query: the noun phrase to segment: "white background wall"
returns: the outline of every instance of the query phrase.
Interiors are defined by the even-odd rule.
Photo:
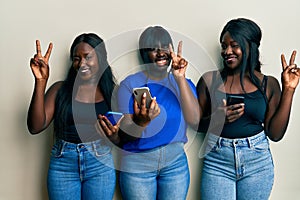
[[[176,33],[184,39],[183,53],[186,58],[192,60],[188,75],[195,83],[204,71],[213,68],[220,63],[218,38],[221,30],[228,20],[238,17],[245,17],[253,19],[262,27],[263,35],[261,49],[261,60],[264,64],[263,69],[264,73],[280,78],[281,69],[280,60],[280,54],[284,53],[289,57],[293,48],[299,51],[296,61],[300,65],[300,42],[299,36],[300,30],[299,15],[300,1],[296,0],[275,1],[271,0],[253,0],[249,1],[239,0],[207,0],[163,1],[154,0],[150,1],[134,0],[120,1],[112,0],[108,1],[98,0],[29,0],[25,1],[9,0],[2,0],[0,10],[0,70],[0,89],[1,95],[0,114],[1,141],[0,150],[1,154],[0,169],[0,200],[36,200],[47,199],[45,186],[47,169],[52,138],[52,128],[36,136],[31,136],[27,130],[26,123],[26,116],[34,84],[33,76],[29,67],[29,60],[35,52],[35,40],[40,39],[44,52],[50,40],[54,45],[50,61],[51,73],[48,87],[55,81],[63,79],[69,66],[69,49],[74,37],[83,32],[95,32],[107,41],[112,65],[119,80],[135,66],[137,62],[136,54],[128,51],[125,55],[118,55],[118,50],[133,45],[129,48],[136,48],[137,37],[126,41],[123,36],[127,37],[130,31],[142,29],[149,25],[159,24]],[[290,122],[285,138],[278,143],[271,143],[275,167],[275,182],[271,197],[272,200],[291,199],[300,199],[299,166],[300,162],[299,131],[299,120],[300,94],[297,90],[294,100]],[[191,183],[188,199],[193,200],[199,199],[199,180],[201,160],[197,157],[201,142],[200,136],[189,132],[190,141],[186,147],[190,163],[191,177]],[[115,199],[120,199],[117,191]],[[194,57],[199,52],[199,57]]]

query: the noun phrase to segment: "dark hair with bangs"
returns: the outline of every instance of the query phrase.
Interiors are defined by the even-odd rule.
[[[100,67],[99,74],[100,79],[98,85],[103,95],[104,99],[110,110],[112,105],[111,104],[112,96],[114,89],[116,85],[116,80],[112,72],[112,70],[107,60],[107,53],[105,45],[103,40],[99,36],[94,33],[83,33],[75,38],[71,46],[70,51],[70,59],[73,60],[74,50],[79,43],[84,42],[88,44],[93,47],[97,55],[99,66]],[[65,121],[67,113],[66,112],[71,105],[72,107],[72,99],[73,91],[76,92],[78,88],[77,88],[75,83],[77,72],[72,65],[71,66],[62,86],[58,92],[56,99],[56,108],[54,120],[54,128],[57,134],[61,134],[60,132],[64,126],[66,122]]]
[[[159,42],[162,46],[166,46],[168,47],[170,43],[173,46],[172,38],[167,30],[160,26],[150,26],[144,30],[139,39],[139,51],[142,59],[144,63],[149,63],[150,61],[149,62],[148,52],[152,49],[158,46]]]
[[[261,71],[261,63],[259,59],[260,54],[259,51],[260,42],[262,37],[262,33],[260,27],[254,22],[249,19],[243,18],[238,18],[229,21],[224,27],[220,35],[220,44],[223,37],[226,32],[229,32],[231,36],[240,46],[243,54],[241,66],[240,67],[241,71],[240,76],[240,80],[243,90],[244,90],[243,80],[245,72],[249,71],[251,81],[262,91],[261,85],[261,81],[255,76],[254,71]],[[221,73],[222,79],[225,80],[228,74],[228,69],[224,61],[223,62],[224,67]],[[247,52],[247,47],[248,49],[248,55]]]

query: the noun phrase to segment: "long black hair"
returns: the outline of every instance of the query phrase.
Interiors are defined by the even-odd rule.
[[[101,91],[103,95],[104,99],[110,110],[111,109],[112,103],[111,104],[113,92],[116,85],[116,80],[112,72],[112,70],[107,60],[107,53],[105,45],[103,40],[99,36],[94,33],[83,33],[75,38],[71,46],[70,51],[70,56],[71,62],[73,59],[74,49],[80,42],[84,42],[88,44],[93,47],[97,55],[98,61],[100,67],[99,74],[100,78],[98,83],[98,87]],[[66,124],[66,117],[68,109],[72,106],[72,100],[73,92],[76,92],[78,88],[77,88],[75,83],[77,72],[72,65],[71,65],[66,78],[62,86],[58,92],[56,99],[56,108],[54,122],[54,126],[55,130],[59,133]]]
[[[240,68],[241,71],[240,76],[240,80],[243,91],[244,87],[243,81],[245,73],[249,71],[250,80],[257,86],[259,90],[263,92],[263,89],[261,85],[261,81],[255,76],[254,71],[261,72],[261,63],[259,59],[260,55],[259,49],[260,43],[262,37],[262,33],[260,27],[256,23],[249,19],[243,18],[238,18],[229,21],[224,27],[220,35],[220,44],[223,37],[226,32],[229,32],[231,36],[240,46],[243,54],[242,57],[242,62]],[[226,66],[225,61],[223,61],[224,68],[221,71],[221,75],[223,80],[225,81],[228,74],[228,69]],[[248,48],[248,53],[246,52]]]

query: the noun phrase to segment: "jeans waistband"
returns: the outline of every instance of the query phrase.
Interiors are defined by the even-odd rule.
[[[71,151],[74,150],[84,149],[89,150],[94,150],[100,147],[109,147],[109,146],[106,142],[101,139],[89,142],[83,143],[72,143],[61,139],[57,139],[55,143],[56,146],[57,144],[60,149],[67,149]]]
[[[176,143],[172,143],[165,145],[161,146],[147,150],[139,151],[132,151],[124,150],[123,153],[124,157],[125,155],[138,154],[150,154],[154,153],[154,154],[160,151],[183,151],[184,149],[184,143],[182,142],[174,142]]]
[[[239,138],[231,139],[218,136],[213,134],[209,134],[209,136],[208,140],[218,143],[219,146],[231,146],[229,147],[238,146],[246,146],[250,147],[258,143],[259,142],[264,140],[268,138],[267,137],[264,131],[261,132],[251,137]]]

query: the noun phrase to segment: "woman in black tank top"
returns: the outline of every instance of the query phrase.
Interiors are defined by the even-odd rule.
[[[70,56],[72,63],[66,79],[53,84],[44,95],[49,75],[49,68],[48,63],[52,48],[52,44],[50,44],[44,57],[41,52],[40,42],[36,40],[36,48],[37,52],[31,60],[30,65],[35,78],[35,85],[33,94],[28,112],[28,128],[31,134],[38,134],[48,127],[53,120],[54,122],[55,140],[51,153],[47,182],[49,198],[50,200],[63,199],[72,199],[76,200],[85,199],[112,199],[114,193],[116,181],[116,175],[111,150],[111,142],[117,145],[119,141],[118,132],[120,122],[113,126],[106,117],[102,116],[111,109],[113,91],[116,85],[115,79],[107,60],[107,53],[103,40],[97,35],[93,33],[85,33],[76,37],[70,49]]]
[[[269,139],[276,142],[282,139],[288,125],[293,96],[299,81],[300,72],[295,63],[296,50],[292,54],[288,65],[283,54],[281,58],[282,62],[282,92],[277,78],[264,75],[261,71],[261,63],[259,59],[259,50],[262,34],[258,25],[249,19],[239,18],[228,21],[220,34],[221,53],[224,68],[220,70],[207,72],[200,79],[197,85],[197,89],[201,111],[201,120],[198,131],[207,133],[206,137],[207,142],[202,173],[201,194],[203,200],[218,199],[268,199],[273,185],[274,177],[273,162],[269,147]],[[235,104],[229,105],[228,98],[233,95],[238,96]]]

